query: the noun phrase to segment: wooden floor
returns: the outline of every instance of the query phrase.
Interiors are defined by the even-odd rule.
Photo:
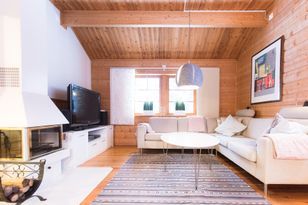
[[[86,166],[99,167],[108,166],[113,168],[113,170],[87,197],[81,204],[84,205],[90,204],[102,190],[117,172],[121,166],[129,157],[129,155],[138,151],[136,147],[124,146],[119,146],[110,149],[83,164],[82,166]],[[269,186],[269,194],[267,198],[272,204],[277,205],[299,205],[308,204],[308,186],[296,186],[282,185],[280,186],[277,185],[273,186]],[[242,169],[237,166],[227,159],[219,155],[218,156],[220,161],[228,167],[239,176],[258,192],[263,195],[263,184],[248,174]],[[307,172],[308,175],[308,169]]]

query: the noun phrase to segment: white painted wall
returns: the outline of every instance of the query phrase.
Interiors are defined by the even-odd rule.
[[[11,0],[9,1],[1,1],[0,6],[0,67],[11,67],[20,68],[21,64],[21,44],[20,17],[21,13],[19,0]]]
[[[24,91],[48,95],[53,98],[62,99],[66,99],[66,88],[69,83],[74,83],[87,88],[91,88],[91,65],[90,60],[76,37],[72,29],[68,28],[67,30],[60,26],[60,21],[59,12],[49,0],[8,0],[4,1],[0,1],[0,66],[7,67],[16,67],[21,68],[21,79],[22,90]]]
[[[47,23],[48,27],[47,42],[47,46],[49,54],[48,57],[48,93],[50,97],[60,99],[66,99],[66,88],[69,83],[74,83],[87,88],[91,89],[91,62],[71,28],[64,29],[60,24],[60,14],[58,10],[54,7],[50,1],[47,1]]]
[[[31,92],[36,93],[43,94],[47,95],[48,81],[48,75],[47,77],[48,69],[47,56],[51,54],[48,51],[46,38],[48,25],[46,25],[46,0],[26,0],[28,1],[21,0],[21,24],[22,56],[22,87],[23,91]]]
[[[66,88],[69,83],[75,83],[87,88],[91,88],[91,65],[90,60],[73,32],[70,28],[67,30],[60,26],[60,19],[58,10],[55,8],[49,0],[26,0],[28,1],[22,1],[22,70],[23,90],[26,91],[44,94],[48,94],[50,97],[60,99],[66,99]]]

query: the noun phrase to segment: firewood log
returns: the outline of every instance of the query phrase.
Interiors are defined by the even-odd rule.
[[[18,193],[20,189],[18,186],[12,186],[13,193]]]
[[[22,193],[26,193],[30,188],[30,186],[27,186],[20,189],[21,194]]]
[[[15,194],[10,195],[8,198],[11,202],[15,202],[19,199],[19,195],[15,193]]]
[[[34,180],[32,179],[31,179],[30,178],[28,186],[29,185],[31,188],[34,184]]]
[[[17,178],[19,179],[2,179],[1,183],[3,184],[1,185],[8,186],[17,186],[22,187],[22,183],[24,179]]]
[[[24,187],[28,186],[29,182],[29,179],[23,179],[22,184],[23,188]]]
[[[5,186],[3,190],[4,192],[5,197],[6,197],[10,196],[13,192],[13,187],[11,186]]]

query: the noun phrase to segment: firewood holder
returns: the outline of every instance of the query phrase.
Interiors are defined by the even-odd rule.
[[[28,199],[33,197],[37,197],[40,201],[45,201],[46,199],[41,196],[33,194],[36,192],[40,185],[42,181],[44,173],[44,168],[46,161],[47,160],[41,160],[38,162],[31,162],[9,161],[0,161],[0,201],[3,201],[9,203],[16,203],[16,205],[20,205],[21,204]],[[2,180],[5,179],[33,179],[33,186],[26,192],[16,201],[15,202],[11,202],[5,195],[2,184]]]

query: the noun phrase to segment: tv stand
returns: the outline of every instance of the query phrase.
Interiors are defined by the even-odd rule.
[[[86,130],[99,127],[102,125],[97,125],[93,124],[95,125],[89,125],[79,126],[71,128],[71,131],[79,131]]]
[[[102,125],[95,125],[95,126],[87,129],[70,131],[64,133],[63,147],[69,149],[71,153],[70,157],[64,161],[64,168],[65,170],[77,167],[78,166],[88,160],[103,152],[109,148],[113,146],[113,125],[100,126]]]

